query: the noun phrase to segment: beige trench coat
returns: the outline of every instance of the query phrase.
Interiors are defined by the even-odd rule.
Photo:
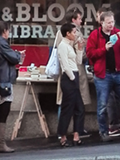
[[[62,72],[62,70],[60,70],[60,74],[58,78],[57,87],[57,91],[56,104],[61,105],[62,99],[62,93],[60,85],[60,81]],[[59,31],[58,30],[58,35],[56,43],[56,46],[57,48],[60,43],[63,37],[62,36],[61,32]]]
[[[74,44],[75,51],[77,55],[76,58],[77,65],[79,70],[79,81],[80,91],[82,98],[82,99],[84,103],[84,105],[87,105],[91,103],[91,99],[90,95],[89,86],[87,75],[84,64],[83,63],[83,59],[84,59],[88,58],[86,56],[85,47],[83,51],[80,51],[78,48],[78,42],[77,44],[78,38],[80,41],[80,37],[82,40],[83,36],[81,32],[79,27],[78,29],[77,25],[76,27],[76,40]]]
[[[83,58],[86,58],[86,55],[84,51],[80,51],[78,48],[77,42],[76,44],[78,38],[80,37],[82,38],[83,36],[80,30],[81,29],[77,29],[76,36],[76,41],[73,45],[75,49],[77,55],[76,58],[77,64],[79,71],[79,78],[80,92],[85,106],[86,105],[87,105],[91,103],[90,93],[89,91],[89,87],[87,75],[85,69],[84,64],[82,64]],[[57,93],[56,104],[61,105],[62,99],[62,92],[60,86],[60,81],[61,73],[58,79],[57,88]],[[59,32],[56,44],[56,46],[58,46],[62,39],[62,37],[61,32]]]

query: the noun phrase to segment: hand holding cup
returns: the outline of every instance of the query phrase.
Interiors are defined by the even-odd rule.
[[[85,40],[82,38],[78,38],[81,40],[78,40],[78,48],[79,50],[83,50],[83,49],[85,46]]]
[[[18,52],[22,53],[20,54],[25,54],[26,50],[23,50]]]
[[[25,57],[26,56],[25,53],[26,50],[23,50],[18,52],[22,53],[21,54],[21,59],[19,63],[19,64],[23,64]]]

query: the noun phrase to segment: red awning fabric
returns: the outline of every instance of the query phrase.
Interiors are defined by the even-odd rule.
[[[24,61],[22,65],[17,65],[16,67],[18,68],[20,66],[30,66],[31,62],[32,63],[36,64],[34,65],[38,67],[41,65],[46,65],[48,61],[49,55],[49,47],[47,46],[29,45],[11,45],[11,48],[15,50],[21,51],[22,50],[26,50],[25,54],[26,54]]]

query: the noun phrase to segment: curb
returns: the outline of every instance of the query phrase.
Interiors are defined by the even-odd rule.
[[[99,156],[91,157],[87,157],[73,158],[67,158],[53,159],[41,159],[44,160],[120,160],[120,156],[118,155],[119,156],[116,155],[114,156]]]
[[[94,160],[120,160],[120,156],[118,155],[119,156],[115,155],[117,156],[100,156],[96,157],[96,159]],[[86,160],[87,160],[87,159],[86,158]]]

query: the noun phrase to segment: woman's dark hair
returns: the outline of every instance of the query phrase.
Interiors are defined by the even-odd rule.
[[[0,35],[2,35],[3,34],[5,30],[9,30],[9,26],[7,22],[1,21],[0,22]]]
[[[69,23],[64,23],[66,24],[63,24],[61,28],[61,32],[63,37],[66,37],[67,33],[67,32],[71,33],[74,27],[75,28],[77,27],[73,24]]]
[[[74,8],[72,9],[71,9],[67,11],[65,16],[66,20],[66,22],[67,22],[71,23],[72,21],[72,19],[77,19],[79,13],[81,16],[81,13],[79,9],[78,8]]]

